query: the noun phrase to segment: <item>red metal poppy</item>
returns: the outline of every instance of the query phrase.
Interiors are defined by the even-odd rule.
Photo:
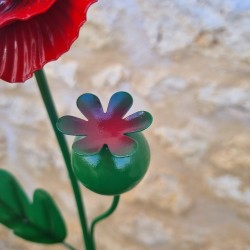
[[[33,72],[43,67],[48,62],[55,60],[69,49],[73,42],[78,36],[80,28],[86,20],[86,14],[89,6],[98,0],[18,0],[0,0],[0,78],[9,82],[23,82],[32,76]]]

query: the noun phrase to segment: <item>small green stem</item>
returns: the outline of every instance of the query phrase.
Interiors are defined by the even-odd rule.
[[[87,224],[87,220],[83,203],[79,186],[72,169],[71,163],[71,159],[69,151],[64,135],[57,130],[56,125],[58,118],[54,103],[52,98],[46,78],[43,70],[39,70],[35,72],[35,75],[41,95],[49,117],[56,137],[62,153],[67,169],[71,184],[74,194],[77,207],[83,235],[86,250],[93,250],[91,239]]]
[[[100,215],[93,220],[91,224],[91,229],[90,233],[94,248],[95,250],[95,246],[94,241],[95,243],[94,236],[94,231],[96,224],[102,220],[103,220],[109,216],[114,212],[118,205],[120,198],[120,196],[118,195],[116,196],[114,196],[113,199],[112,203],[109,209],[105,212]]]
[[[65,247],[66,248],[72,250],[77,250],[77,249],[73,247],[73,246],[66,242],[62,242],[62,243]]]

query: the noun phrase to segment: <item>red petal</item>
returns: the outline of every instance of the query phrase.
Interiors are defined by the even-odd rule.
[[[89,6],[97,0],[57,0],[53,6],[43,14],[37,15],[25,21],[16,21],[10,24],[0,28],[0,78],[9,82],[23,82],[32,76],[33,72],[41,68],[48,62],[56,59],[68,50],[74,41],[78,37],[80,27],[86,20],[86,13]]]
[[[56,125],[59,131],[63,133],[63,134],[72,135],[79,135],[77,136],[87,135],[88,133],[88,122],[79,118],[72,116],[64,116],[59,119],[58,120]]]
[[[124,133],[129,133],[138,132],[144,130],[149,127],[152,123],[153,119],[151,114],[149,112],[143,111],[139,111],[129,116],[124,119],[125,124],[124,125]]]
[[[115,92],[117,93],[113,94],[109,102],[107,110],[107,115],[114,118],[122,118],[128,111],[131,107],[133,103],[133,100],[130,94],[129,93],[120,91],[121,92]]]
[[[85,137],[73,143],[72,147],[74,151],[78,154],[83,155],[92,155],[98,153],[101,149],[103,145],[98,141],[90,139],[92,138],[86,137]]]
[[[112,154],[119,157],[123,157],[131,155],[136,151],[137,147],[137,143],[131,138],[127,136],[120,136],[122,137],[117,137],[112,140],[110,137],[110,140],[107,142],[108,146],[108,147],[111,153]]]
[[[77,106],[83,115],[89,120],[98,120],[103,118],[104,114],[102,106],[102,105],[98,97],[90,93],[88,93],[81,95],[77,100]]]
[[[56,0],[25,0],[27,1],[21,0],[1,0],[0,3],[0,17],[1,15],[0,24],[0,28],[16,20],[26,20],[32,17],[33,16],[40,14],[46,11],[54,4]]]

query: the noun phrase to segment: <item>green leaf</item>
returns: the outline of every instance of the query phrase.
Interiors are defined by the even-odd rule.
[[[20,186],[12,176],[6,171],[0,169],[0,222],[6,226],[10,228],[13,228],[20,223],[23,224],[25,219],[27,216],[27,212],[29,208],[30,204],[28,199],[26,195]]]
[[[38,189],[34,192],[33,203],[31,203],[22,188],[12,175],[5,170],[0,169],[0,223],[10,228],[18,236],[22,238],[33,242],[40,243],[50,244],[63,242],[67,235],[65,223],[58,209],[51,196],[45,190]]]

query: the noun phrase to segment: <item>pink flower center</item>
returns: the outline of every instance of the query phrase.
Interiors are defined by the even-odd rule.
[[[91,138],[94,138],[98,140],[102,140],[104,142],[102,143],[107,143],[110,139],[115,138],[122,135],[122,133],[121,133],[123,129],[122,127],[122,123],[123,123],[121,119],[115,119],[112,117],[108,117],[110,118],[105,118],[101,120],[97,120],[91,121],[90,125],[91,127],[88,132],[88,136],[91,136]]]

